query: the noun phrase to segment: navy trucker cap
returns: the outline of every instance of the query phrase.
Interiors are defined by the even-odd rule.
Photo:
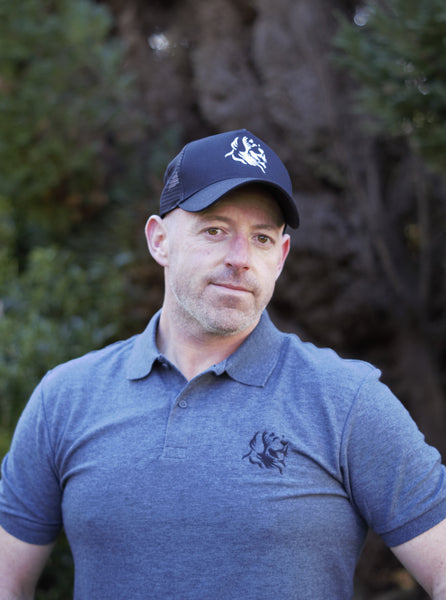
[[[246,129],[241,129],[210,136],[190,142],[181,151],[168,165],[164,177],[164,186],[160,200],[160,215],[163,217],[172,210],[179,207],[189,212],[198,212],[205,209],[219,200],[227,193],[248,184],[260,184],[268,189],[281,207],[286,224],[294,228],[299,227],[299,216],[293,199],[291,181],[288,171],[280,159],[270,147]]]

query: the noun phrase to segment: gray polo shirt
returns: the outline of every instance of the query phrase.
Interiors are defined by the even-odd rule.
[[[379,380],[379,371],[366,363],[341,359],[333,351],[302,342],[297,336],[279,332],[264,312],[257,328],[233,355],[188,382],[157,350],[155,336],[159,313],[143,333],[50,370],[34,392],[18,424],[11,449],[4,461],[0,491],[0,524],[18,539],[37,544],[50,543],[64,526],[75,560],[75,599],[223,600],[330,599],[345,600],[352,597],[353,573],[369,526],[390,545],[397,545],[425,531],[446,517],[446,483],[438,452],[427,445],[405,409]]]

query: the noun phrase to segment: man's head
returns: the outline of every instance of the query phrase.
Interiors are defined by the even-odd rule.
[[[295,229],[299,224],[298,213],[293,199],[291,182],[287,169],[272,149],[245,128],[204,138],[188,143],[167,167],[164,178],[165,185],[160,200],[160,212],[161,218],[177,207],[189,212],[199,212],[214,204],[231,191],[256,183],[269,191],[281,208],[285,223]]]
[[[149,218],[146,228],[146,235],[150,252],[157,262],[165,268],[165,293],[163,313],[173,323],[199,337],[202,333],[221,336],[249,333],[258,322],[273,293],[276,281],[281,271],[289,250],[290,240],[288,234],[284,233],[284,223],[282,211],[270,192],[262,186],[255,184],[230,191],[222,199],[202,211],[190,212],[176,207],[163,218],[155,215]]]
[[[297,228],[299,219],[292,197],[291,181],[286,168],[275,153],[263,142],[244,129],[209,137],[188,144],[167,167],[160,205],[160,215],[151,215],[146,227],[146,236],[150,251],[155,260],[164,267],[166,288],[163,309],[163,318],[197,335],[208,334],[221,336],[246,334],[255,327],[274,290],[275,282],[281,271],[290,247],[290,237],[284,231],[286,225]]]

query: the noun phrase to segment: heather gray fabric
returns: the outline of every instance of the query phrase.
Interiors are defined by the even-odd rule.
[[[4,461],[0,495],[0,524],[13,535],[32,544],[52,542],[64,525],[75,559],[75,599],[226,600],[275,600],[279,597],[303,600],[345,600],[352,597],[353,573],[369,525],[390,545],[397,545],[425,531],[446,517],[446,483],[438,452],[429,447],[402,405],[379,380],[379,371],[364,362],[343,360],[332,351],[301,342],[296,336],[278,332],[265,312],[258,327],[232,356],[189,382],[159,354],[155,344],[157,314],[144,333],[60,366],[47,374],[35,391],[18,424],[11,449]]]

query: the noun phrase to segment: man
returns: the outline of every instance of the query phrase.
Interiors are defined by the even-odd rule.
[[[289,250],[290,241],[284,226],[298,227],[289,174],[275,152],[246,129],[213,136],[188,144],[167,168],[160,213],[149,218],[145,231],[151,255],[165,270],[165,297],[161,311],[153,317],[144,333],[62,365],[47,374],[34,393],[17,426],[10,452],[4,460],[0,499],[0,600],[32,598],[37,578],[63,525],[75,559],[75,599],[231,600],[248,599],[344,600],[352,597],[354,569],[369,526],[378,532],[435,600],[446,599],[446,480],[437,452],[427,444],[403,407],[379,380],[379,372],[368,364],[340,359],[333,351],[317,348],[275,328],[265,311]]]

